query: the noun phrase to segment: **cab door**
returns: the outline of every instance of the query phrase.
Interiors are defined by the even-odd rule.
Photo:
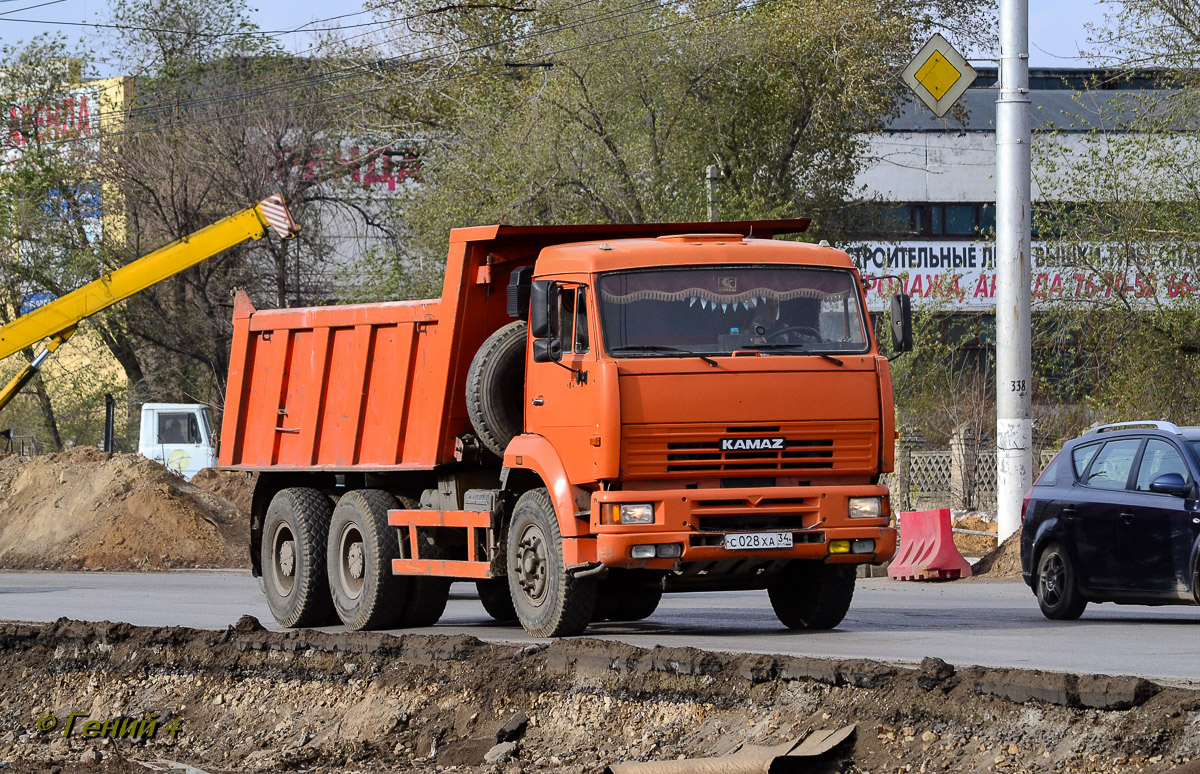
[[[180,405],[172,409],[159,409],[152,414],[153,440],[148,449],[143,449],[142,453],[189,480],[201,470],[216,464],[213,444],[205,407]]]
[[[608,379],[604,378],[608,369],[598,368],[592,345],[592,331],[589,310],[589,287],[581,282],[555,282],[556,292],[550,294],[550,336],[543,339],[543,346],[556,344],[561,353],[560,359],[540,361],[530,352],[526,382],[526,426],[528,431],[546,437],[560,455],[572,483],[580,483],[596,479],[596,456],[602,442],[599,426]],[[607,443],[616,444],[617,439],[609,438]],[[531,336],[531,348],[538,346]]]

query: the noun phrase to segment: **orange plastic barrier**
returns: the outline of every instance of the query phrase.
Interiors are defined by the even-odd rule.
[[[888,577],[898,580],[946,580],[969,577],[972,573],[969,563],[960,554],[952,539],[951,516],[950,509],[899,513],[900,543],[896,557],[888,568]]]

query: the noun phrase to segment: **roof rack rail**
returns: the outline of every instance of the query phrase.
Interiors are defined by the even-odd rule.
[[[1178,434],[1182,434],[1180,428],[1173,423],[1164,421],[1152,420],[1142,420],[1138,421],[1132,421],[1099,425],[1091,428],[1085,431],[1084,435],[1095,434],[1138,427],[1150,427],[1167,432]]]

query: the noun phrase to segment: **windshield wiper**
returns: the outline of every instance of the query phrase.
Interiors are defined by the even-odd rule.
[[[714,367],[718,366],[717,361],[706,355],[683,349],[662,345],[631,345],[627,346],[619,347],[610,350],[612,354],[617,354],[623,352],[634,352],[638,351],[651,352],[666,352],[673,353],[683,356],[689,356],[698,358]]]
[[[808,351],[803,344],[767,344],[751,345],[747,348],[756,350],[782,352],[811,355],[820,357],[836,365],[840,366],[844,365],[842,360],[827,353]]]

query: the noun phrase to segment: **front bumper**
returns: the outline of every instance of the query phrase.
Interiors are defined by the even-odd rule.
[[[896,551],[897,533],[892,527],[886,486],[857,485],[853,486],[680,490],[600,491],[592,494],[590,531],[596,536],[596,560],[613,568],[673,570],[687,563],[727,561],[740,558],[805,559],[848,564],[875,564],[890,560]],[[762,533],[791,532],[794,547],[784,548],[737,550],[724,548],[727,533]],[[654,504],[655,523],[642,525],[601,524],[601,513],[614,503],[648,503]],[[849,518],[848,498],[879,496],[885,505],[882,518]],[[679,558],[633,558],[633,546],[658,545],[675,544],[682,546]],[[873,550],[860,553],[830,553],[833,541],[860,541],[873,540]]]

